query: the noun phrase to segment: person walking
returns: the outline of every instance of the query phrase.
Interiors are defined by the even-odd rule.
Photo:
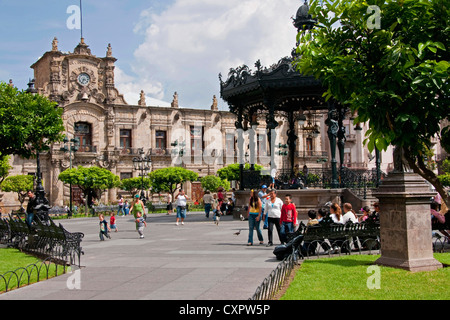
[[[249,233],[247,246],[253,245],[253,230],[256,229],[258,239],[260,242],[260,244],[263,244],[263,236],[260,227],[260,223],[262,215],[262,203],[256,192],[253,190],[251,190],[251,196],[249,201],[248,212]]]
[[[205,214],[206,218],[209,218],[209,215],[212,208],[212,205],[214,201],[213,197],[210,192],[209,190],[206,190],[205,194],[203,197],[204,206]]]
[[[26,211],[26,222],[29,228],[30,226],[30,229],[32,225],[34,220],[34,208],[36,205],[36,197],[32,191],[30,189],[28,192],[27,190],[27,195],[29,198]]]
[[[122,215],[123,216],[125,215],[124,206],[124,200],[122,196],[120,196],[120,198],[118,202],[118,208],[117,215],[120,216]]]
[[[170,192],[169,191],[166,198],[167,204],[167,211],[168,211],[166,215],[170,215],[173,211],[172,196]]]
[[[112,229],[116,231],[114,232],[118,232],[118,229],[116,223],[116,216],[115,218],[116,213],[115,212],[111,212],[110,221],[110,229]]]
[[[280,240],[281,242],[280,230],[280,226],[281,210],[283,206],[283,202],[277,195],[276,189],[272,189],[269,193],[269,199],[266,201],[264,206],[265,208],[264,212],[267,217],[268,225],[268,242],[267,246],[273,246],[273,227],[275,226]]]
[[[145,238],[144,237],[144,228],[147,227],[146,221],[145,220],[140,212],[137,212],[136,217],[136,221],[135,219],[136,225],[136,229],[141,239]]]
[[[105,241],[104,237],[111,238],[109,234],[109,233],[111,230],[106,221],[103,214],[99,214],[99,218],[100,222],[99,223],[100,229],[99,236],[101,241]]]
[[[136,194],[131,205],[130,211],[133,215],[136,220],[137,218],[137,213],[140,212],[142,217],[144,216],[145,212],[145,206],[138,194]]]
[[[184,220],[186,216],[186,210],[187,202],[188,198],[184,191],[185,190],[180,189],[180,191],[175,198],[177,201],[177,212],[176,225],[178,226],[181,219],[181,224],[184,225]]]
[[[127,216],[129,214],[130,210],[130,206],[127,199],[126,201],[125,199],[124,208],[125,216]]]

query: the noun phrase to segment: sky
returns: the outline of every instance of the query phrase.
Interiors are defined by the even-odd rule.
[[[82,0],[83,36],[93,55],[105,58],[108,44],[112,46],[113,57],[117,58],[115,73],[115,85],[129,104],[137,104],[141,90],[145,91],[147,105],[158,106],[169,106],[175,92],[178,93],[180,108],[210,109],[215,94],[219,100],[219,110],[228,110],[228,105],[220,97],[219,72],[226,80],[230,69],[246,64],[253,70],[256,61],[261,60],[262,65],[268,67],[291,53],[296,41],[296,32],[291,19],[305,0],[133,0],[129,1],[113,0]],[[71,53],[80,41],[81,30],[70,28],[74,12],[69,10],[70,6],[80,6],[80,0],[0,0],[0,19],[2,26],[0,37],[0,81],[8,82],[10,78],[18,89],[26,89],[29,79],[33,77],[33,70],[29,67],[46,52],[50,51],[53,38],[57,36],[59,50]]]

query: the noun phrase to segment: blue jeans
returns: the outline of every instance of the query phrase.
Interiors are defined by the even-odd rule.
[[[182,218],[183,220],[186,216],[186,207],[183,207],[177,206],[177,218]]]
[[[118,208],[117,215],[119,215],[119,212],[122,212],[122,215],[125,215],[125,212],[123,206],[119,206]]]
[[[207,204],[209,203],[205,204],[205,213],[207,218],[209,218],[209,214],[211,209],[211,204]]]
[[[25,220],[28,226],[31,227],[32,224],[34,219],[34,213],[27,213],[26,216],[26,220]]]
[[[256,221],[256,219],[258,215],[253,214],[249,214],[248,218],[249,226],[249,232],[248,243],[254,244],[253,243],[253,232],[254,228],[256,228],[257,236],[259,241],[262,242],[263,240],[262,231],[261,233],[260,225],[260,221]]]
[[[280,229],[280,239],[282,243],[285,243],[287,240],[287,233],[293,233],[294,231],[294,226],[293,222],[282,222]]]

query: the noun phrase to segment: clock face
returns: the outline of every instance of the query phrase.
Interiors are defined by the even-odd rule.
[[[89,75],[85,73],[80,73],[78,77],[78,81],[81,85],[86,86],[88,85],[90,81],[90,77]]]

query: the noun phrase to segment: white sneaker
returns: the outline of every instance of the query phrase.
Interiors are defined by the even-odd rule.
[[[184,225],[184,222],[181,222],[182,225]]]
[[[180,223],[176,222],[176,226],[180,225],[178,224]]]

